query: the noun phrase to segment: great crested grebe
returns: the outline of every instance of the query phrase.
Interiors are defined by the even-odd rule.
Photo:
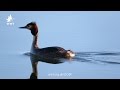
[[[74,52],[70,50],[66,50],[60,47],[54,46],[56,47],[49,47],[43,48],[39,48],[37,43],[38,39],[38,28],[36,23],[34,22],[30,22],[32,23],[28,23],[26,26],[22,27],[19,28],[25,28],[31,31],[31,33],[33,36],[33,40],[31,49],[31,53],[34,54],[38,55],[42,57],[55,58],[71,58],[75,56],[75,53]]]

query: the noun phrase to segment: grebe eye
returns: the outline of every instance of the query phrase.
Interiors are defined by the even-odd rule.
[[[27,28],[30,29],[32,28],[32,25],[28,25]]]

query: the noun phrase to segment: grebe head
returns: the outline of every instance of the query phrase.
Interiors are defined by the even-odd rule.
[[[26,26],[22,27],[19,28],[25,28],[31,31],[31,34],[34,36],[36,36],[38,32],[38,28],[36,23],[34,22],[30,22],[32,23],[28,23]]]

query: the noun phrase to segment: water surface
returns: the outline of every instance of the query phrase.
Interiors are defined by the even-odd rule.
[[[23,26],[32,21],[36,21],[39,28],[39,33],[38,44],[40,48],[42,48],[52,46],[59,46],[64,48],[73,50],[76,54],[76,56],[72,59],[68,60],[66,59],[58,61],[52,61],[51,59],[51,63],[49,63],[44,60],[39,60],[38,65],[38,78],[41,79],[54,78],[54,79],[58,78],[63,79],[61,78],[68,79],[120,79],[120,44],[119,40],[120,36],[120,24],[119,26],[120,20],[120,12],[87,12],[81,11],[75,12],[71,11],[69,12],[65,12],[61,11],[61,12],[52,11],[48,12],[48,11],[29,12],[5,11],[6,12],[0,11],[0,79],[29,79],[32,71],[32,67],[29,53],[30,51],[31,46],[32,42],[32,37],[31,33],[27,30],[22,30],[17,27],[19,27]],[[14,26],[10,26],[6,25],[6,21],[7,17],[11,14],[14,18]]]

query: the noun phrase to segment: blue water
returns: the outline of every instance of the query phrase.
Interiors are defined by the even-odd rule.
[[[120,77],[120,68],[119,70],[120,64],[120,52],[76,52],[76,55],[72,60],[64,59],[62,63],[55,63],[57,64],[52,63],[48,63],[44,61],[40,61],[39,59],[38,66],[38,78],[41,79],[61,79],[119,79]],[[0,78],[3,79],[29,79],[30,76],[32,72],[32,69],[30,57],[28,52],[24,53],[25,52],[21,52],[21,53],[14,54],[16,53],[10,54],[1,54],[0,61],[1,59],[0,66],[1,64],[0,73]]]
[[[32,37],[31,33],[27,30],[22,30],[17,27],[19,27],[23,26],[32,21],[36,21],[39,27],[39,34],[38,43],[40,48],[51,46],[59,46],[64,48],[73,50],[76,54],[76,55],[73,59],[67,60],[69,59],[64,59],[59,62],[53,63],[54,61],[51,60],[51,63],[46,62],[46,60],[39,60],[38,63],[38,79],[57,79],[55,78],[64,79],[120,79],[120,44],[118,40],[119,36],[120,25],[118,24],[120,20],[119,15],[120,17],[119,12],[16,12],[9,12],[5,11],[7,12],[0,12],[0,79],[29,79],[32,72],[32,68],[30,56],[30,50],[32,41]],[[7,26],[6,23],[6,19],[9,14],[10,14],[15,18],[14,21],[14,26]],[[114,21],[114,23],[110,22]]]

